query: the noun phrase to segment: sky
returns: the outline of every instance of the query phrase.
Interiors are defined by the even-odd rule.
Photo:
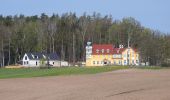
[[[41,13],[45,13],[48,15],[52,15],[53,13],[61,15],[64,13],[71,12],[75,12],[77,16],[81,16],[85,12],[90,15],[94,14],[92,13],[94,12],[101,13],[102,16],[108,15],[112,15],[113,19],[117,19],[120,20],[125,17],[132,17],[139,21],[142,25],[143,26],[156,30],[158,30],[164,33],[170,33],[170,0],[0,0],[0,14],[4,16],[11,15],[18,15],[23,14],[27,16],[36,15],[41,15]]]

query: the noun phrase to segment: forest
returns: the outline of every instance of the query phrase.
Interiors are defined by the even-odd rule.
[[[73,65],[78,62],[85,61],[85,47],[87,42],[89,41],[93,43],[100,44],[112,44],[116,46],[123,44],[126,48],[127,46],[128,39],[130,39],[130,47],[137,48],[140,54],[140,62],[148,62],[152,65],[158,65],[156,66],[165,65],[170,62],[170,33],[165,33],[142,26],[140,22],[135,19],[131,17],[127,17],[120,20],[114,19],[114,16],[108,15],[102,15],[99,13],[94,12],[92,15],[87,15],[85,12],[82,16],[78,16],[74,13],[69,13],[65,13],[61,15],[55,14],[50,16],[44,13],[40,15],[28,16],[23,15],[7,16],[0,15],[0,67],[8,65],[15,64],[22,60],[23,55],[27,52],[42,52],[49,53],[56,52],[60,56],[61,60],[65,60],[73,64]]]

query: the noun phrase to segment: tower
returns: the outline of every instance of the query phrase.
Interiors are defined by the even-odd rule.
[[[86,51],[86,60],[90,58],[91,58],[92,54],[92,46],[91,42],[87,42]]]

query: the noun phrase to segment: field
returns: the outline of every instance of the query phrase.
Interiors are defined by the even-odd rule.
[[[124,69],[126,69],[129,67],[125,66],[115,66],[109,67],[111,66],[108,66],[104,67],[94,67],[90,68],[80,67],[73,67],[57,68],[44,69],[34,68],[16,68],[12,69],[8,68],[4,68],[0,69],[0,78],[21,78],[36,77],[53,76],[64,75],[68,75],[85,74],[92,74],[111,71],[115,70]]]
[[[60,75],[64,75],[66,76],[53,76],[45,77],[23,78],[0,79],[0,94],[1,100],[170,100],[170,69],[166,69],[152,70],[156,68],[149,69],[143,68],[145,69],[140,69],[132,68],[128,69],[114,70],[118,68],[111,67],[104,70],[103,68],[99,68],[100,70],[95,68],[89,69],[70,68],[66,70],[73,70],[66,74],[65,74],[65,70],[63,74],[63,69],[58,69],[61,71],[56,71],[57,69],[42,69],[44,70],[36,69],[27,69],[33,73],[38,72],[40,74],[35,74],[32,76],[44,76],[43,71],[47,71],[48,75],[57,75],[55,74],[50,74],[56,72]],[[26,69],[19,69],[14,71],[20,73],[14,77],[21,77],[22,73],[26,73]],[[10,74],[14,75],[11,70],[7,69],[2,69],[0,73],[4,70]],[[29,72],[23,77],[30,77]],[[104,71],[109,71],[110,72],[99,73]],[[80,70],[83,72],[76,72]],[[78,75],[72,75],[73,73]],[[91,74],[92,73],[96,73],[98,74]],[[53,72],[48,72],[49,70]],[[85,74],[86,73],[91,73],[89,74]],[[84,75],[79,75],[79,74],[83,74]],[[12,76],[7,76],[10,77]]]

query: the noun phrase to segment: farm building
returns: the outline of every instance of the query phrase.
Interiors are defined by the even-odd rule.
[[[63,66],[68,66],[68,62],[64,61],[60,61],[60,60],[59,56],[55,53],[45,54],[47,53],[25,53],[25,55],[23,57],[22,61],[22,65],[26,67],[38,67],[42,65],[47,65],[56,67]]]

